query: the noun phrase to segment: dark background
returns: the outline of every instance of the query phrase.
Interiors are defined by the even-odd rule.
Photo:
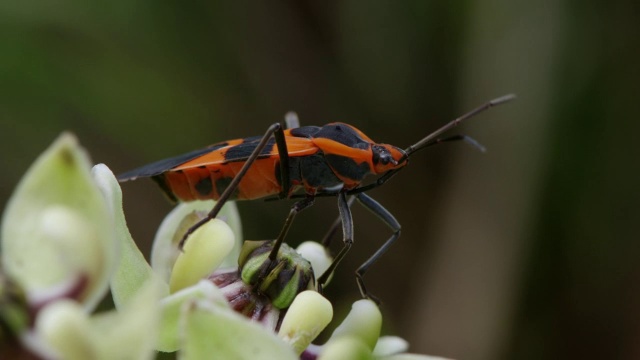
[[[461,359],[640,358],[640,209],[639,115],[640,85],[640,3],[631,1],[369,1],[315,2],[311,1],[221,2],[122,0],[0,1],[0,204],[2,208],[25,170],[62,130],[74,131],[95,161],[107,163],[115,173],[223,140],[260,134],[287,111],[296,109],[304,125],[344,120],[361,129],[375,140],[406,147],[451,119],[492,98],[514,91],[519,100],[482,114],[459,130],[476,138],[489,149],[484,155],[463,144],[442,145],[414,155],[408,168],[383,187],[369,193],[392,211],[403,226],[403,237],[366,275],[370,290],[384,300],[385,332],[408,338],[413,351]],[[352,271],[388,237],[388,229],[358,205],[354,208],[356,243],[327,289],[327,296],[336,302],[336,318],[341,318],[358,295]],[[134,238],[146,248],[169,205],[150,180],[124,184],[125,209]],[[267,203],[261,201],[240,203],[246,239],[271,239],[277,234],[291,202]],[[292,245],[307,239],[320,239],[337,214],[335,199],[322,199],[298,218],[288,238]]]

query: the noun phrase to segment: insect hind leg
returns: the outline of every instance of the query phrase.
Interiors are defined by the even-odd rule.
[[[289,158],[283,130],[281,123],[273,123],[267,130],[256,147],[246,161],[240,170],[222,193],[211,211],[202,219],[190,227],[183,236],[179,244],[179,248],[182,249],[187,238],[197,229],[210,220],[216,218],[223,206],[237,189],[240,182],[267,144],[272,135],[275,137],[280,159],[281,189],[280,197],[287,197],[290,187],[289,164]]]

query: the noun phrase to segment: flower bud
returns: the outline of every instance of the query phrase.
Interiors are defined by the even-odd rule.
[[[242,249],[239,264],[242,279],[245,283],[256,286],[258,291],[268,296],[276,308],[283,309],[289,306],[298,293],[313,286],[315,282],[311,263],[286,244],[282,244],[275,259],[271,260],[269,256],[273,247],[273,241],[251,242],[245,241],[247,247]]]
[[[314,291],[303,291],[294,300],[287,312],[284,318],[278,334],[285,341],[289,343],[297,354],[301,354],[307,347],[331,321],[333,314],[333,309],[331,304],[328,300],[318,293]]]

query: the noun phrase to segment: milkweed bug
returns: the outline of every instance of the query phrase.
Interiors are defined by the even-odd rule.
[[[191,201],[201,199],[213,199],[218,200],[214,207],[206,217],[194,225],[183,235],[180,247],[194,230],[216,216],[228,199],[249,200],[271,197],[276,199],[303,198],[293,205],[269,256],[269,260],[273,262],[296,214],[312,205],[318,196],[336,196],[338,200],[339,218],[334,224],[335,229],[342,223],[343,235],[343,246],[329,267],[318,279],[317,284],[320,292],[336,267],[351,247],[353,242],[353,224],[348,197],[351,196],[381,219],[393,232],[390,238],[364,263],[356,271],[356,278],[362,297],[375,299],[366,289],[363,278],[366,271],[392,244],[400,236],[401,226],[392,214],[365,192],[384,184],[405,166],[413,153],[432,145],[446,141],[463,140],[480,147],[473,139],[462,135],[439,138],[442,134],[475,115],[492,107],[514,99],[515,95],[509,94],[490,101],[448,123],[404,150],[392,145],[376,143],[355,127],[344,123],[332,123],[322,126],[298,126],[296,115],[287,114],[288,129],[279,123],[272,124],[263,136],[251,137],[223,142],[179,156],[159,161],[122,174],[117,178],[122,182],[148,176],[156,181],[167,196],[173,200]],[[377,180],[364,185],[363,180],[369,175],[378,176]],[[326,236],[322,243],[328,244],[330,236]]]

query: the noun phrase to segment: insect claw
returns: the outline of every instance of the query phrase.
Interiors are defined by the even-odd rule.
[[[179,251],[184,253],[184,244],[185,244],[188,237],[188,234],[185,234],[180,241],[178,245],[178,247]]]

